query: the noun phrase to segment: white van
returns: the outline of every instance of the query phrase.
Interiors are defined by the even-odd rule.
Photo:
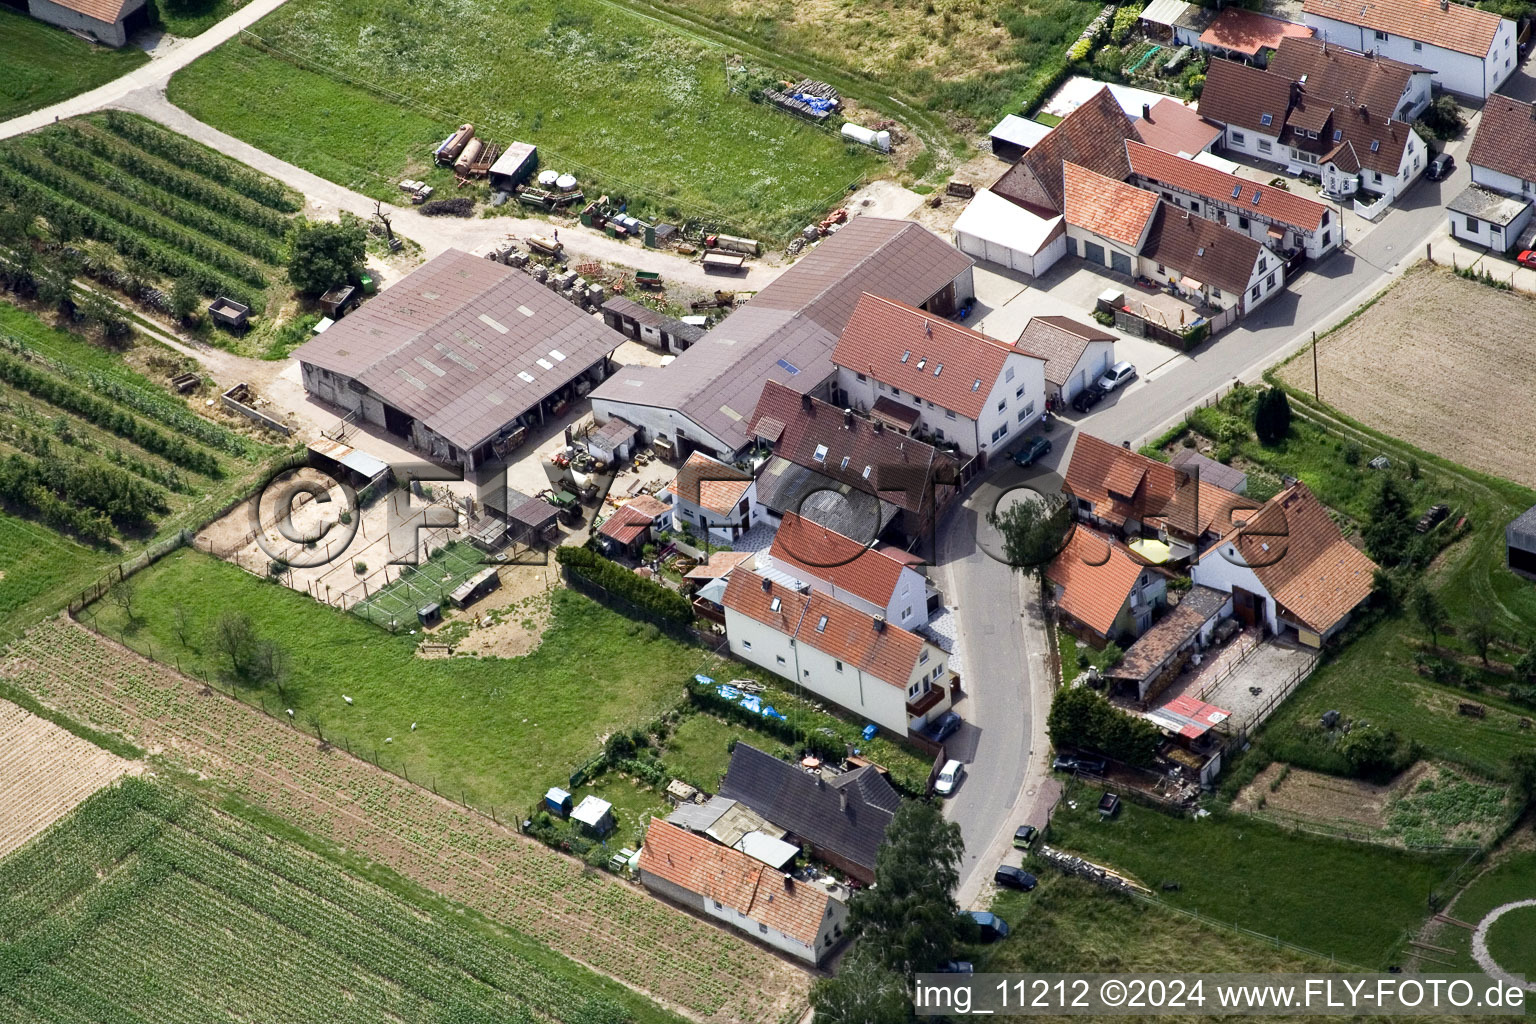
[[[964,773],[964,766],[959,760],[950,760],[944,764],[936,781],[934,789],[937,794],[943,796],[951,795],[959,783]]]

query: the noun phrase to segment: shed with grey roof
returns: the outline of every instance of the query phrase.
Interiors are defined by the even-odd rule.
[[[750,444],[747,424],[766,381],[773,380],[802,394],[825,393],[836,372],[829,357],[861,294],[867,291],[945,316],[973,294],[971,259],[926,229],[912,222],[857,216],[702,337],[666,367],[632,366],[619,370],[592,394],[594,414],[601,423],[617,415],[640,427],[647,442],[662,434],[676,441],[679,458],[698,448],[727,460]]]
[[[1181,448],[1173,454],[1171,461],[1172,465],[1187,472],[1195,473],[1200,481],[1237,494],[1245,494],[1247,485],[1246,473],[1241,470],[1209,458],[1190,448]]]
[[[1534,506],[1506,526],[1507,564],[1511,570],[1532,578],[1536,578],[1536,506]]]
[[[451,248],[296,350],[306,390],[314,396],[404,438],[438,462],[459,463],[468,471],[500,457],[529,430],[588,392],[607,375],[610,355],[624,340],[598,318],[584,313],[521,271]]]

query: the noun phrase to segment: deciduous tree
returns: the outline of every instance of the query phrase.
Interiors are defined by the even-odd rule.
[[[216,648],[229,659],[232,673],[238,678],[247,678],[256,649],[256,632],[251,619],[244,612],[228,611],[220,616],[215,625],[213,641]]]
[[[953,896],[965,845],[958,824],[946,821],[935,807],[924,802],[908,801],[894,815],[876,860],[876,886],[860,891],[850,905],[850,928],[861,948],[880,965],[899,976],[908,987],[916,973],[933,970],[951,958],[963,937],[964,924]]]
[[[911,996],[902,975],[884,965],[861,944],[844,958],[835,976],[814,983],[810,997],[815,1013],[814,1024],[905,1024],[913,1018]]]
[[[353,273],[364,261],[366,242],[365,231],[359,225],[322,222],[299,222],[293,229],[289,241],[288,275],[291,282],[303,293],[317,295],[347,282]]]
[[[1005,559],[1015,570],[1041,579],[1047,566],[1065,547],[1073,527],[1072,509],[1067,494],[1058,493],[1053,495],[1038,495],[1015,501],[1003,510],[988,512],[987,523],[1001,534]]]

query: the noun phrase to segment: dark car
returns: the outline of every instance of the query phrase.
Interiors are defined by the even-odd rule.
[[[991,912],[977,911],[962,912],[962,916],[968,917],[977,925],[980,935],[980,941],[989,943],[1007,937],[1010,931],[1008,923]]]
[[[1060,771],[1075,772],[1078,770],[1079,766],[1077,759],[1069,756],[1058,756],[1053,759],[1051,766],[1052,770]]]
[[[974,973],[974,965],[968,961],[951,960],[944,963],[938,969],[938,973],[943,973],[962,974],[969,975]]]
[[[1052,441],[1040,435],[1034,435],[1026,439],[1020,447],[1011,454],[1011,458],[1016,465],[1023,467],[1028,467],[1032,465],[1039,459],[1052,451]]]
[[[1086,412],[1095,406],[1107,395],[1108,391],[1097,384],[1093,384],[1081,390],[1072,400],[1072,407],[1079,412]]]
[[[1446,153],[1440,153],[1433,157],[1429,163],[1427,170],[1427,176],[1430,181],[1442,181],[1453,173],[1455,165],[1454,157]]]
[[[995,872],[994,877],[995,884],[1024,891],[1029,891],[1035,888],[1038,880],[1031,874],[1020,868],[1005,864],[998,867]]]
[[[1077,770],[1087,773],[1102,776],[1107,772],[1108,766],[1106,761],[1100,758],[1081,757],[1077,758]]]
[[[1038,835],[1038,831],[1034,825],[1023,825],[1016,829],[1013,838],[1013,847],[1021,849],[1026,849],[1032,845]]]
[[[960,727],[962,720],[958,713],[949,710],[934,722],[928,734],[929,738],[935,742],[942,742],[954,733]]]

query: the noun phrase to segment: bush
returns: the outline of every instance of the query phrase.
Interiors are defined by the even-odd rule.
[[[421,213],[426,216],[451,216],[468,217],[472,215],[474,208],[474,200],[468,197],[456,197],[448,199],[428,201],[421,208]]]
[[[1085,687],[1064,687],[1056,692],[1048,719],[1048,730],[1053,744],[1096,750],[1113,759],[1135,766],[1150,766],[1163,736],[1149,720],[1128,715],[1116,708],[1101,694]]]
[[[1260,442],[1267,446],[1272,446],[1286,437],[1290,430],[1291,412],[1287,396],[1281,388],[1269,388],[1260,394],[1254,405],[1253,422],[1255,432]]]

